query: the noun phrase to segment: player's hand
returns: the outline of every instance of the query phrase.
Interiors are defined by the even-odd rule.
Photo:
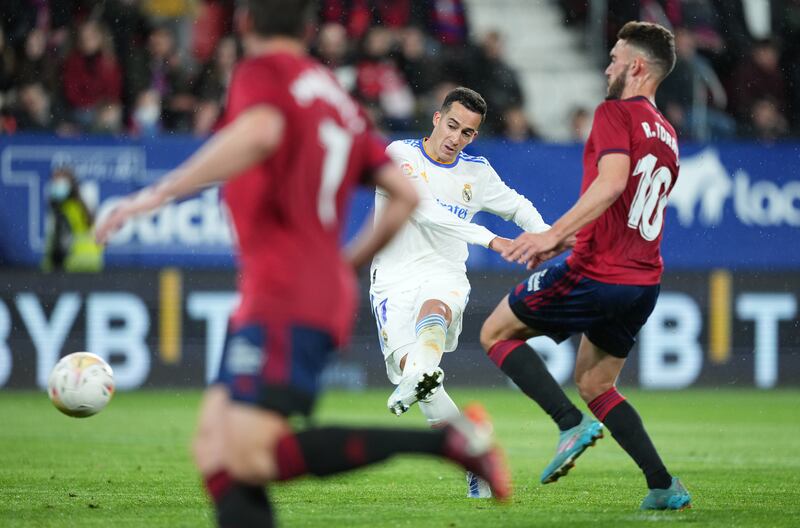
[[[131,195],[125,198],[104,218],[100,220],[95,229],[95,238],[98,243],[104,244],[128,221],[132,218],[140,214],[154,210],[160,207],[167,201],[165,196],[156,188],[150,188],[148,187],[137,193]]]
[[[573,248],[577,240],[575,236],[573,235],[564,240],[553,249],[549,251],[538,254],[534,257],[527,261],[527,270],[533,270],[542,263],[557,256],[567,250]]]
[[[510,239],[504,237],[496,236],[489,244],[488,248],[501,254],[507,249],[508,249],[513,241]]]
[[[544,262],[559,255],[564,250],[556,247],[556,249],[543,253],[539,254],[532,258],[527,261],[526,266],[526,270],[532,270],[534,269]]]
[[[554,250],[558,247],[559,241],[550,234],[550,230],[543,233],[524,233],[515,239],[511,244],[502,254],[503,258],[508,261],[526,265],[530,263],[536,265],[547,258],[552,258]]]

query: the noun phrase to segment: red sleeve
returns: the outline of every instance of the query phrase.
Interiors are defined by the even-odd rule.
[[[286,101],[286,89],[281,81],[267,63],[247,61],[240,64],[235,71],[230,85],[224,123],[227,124],[234,120],[240,113],[253,106],[260,104],[267,104],[279,108],[284,108]]]
[[[597,155],[598,162],[605,154],[614,153],[630,154],[631,147],[630,124],[630,116],[624,110],[621,104],[615,101],[607,101],[599,105],[595,113],[591,133]]]
[[[365,185],[373,185],[373,174],[384,165],[392,161],[386,153],[387,143],[372,130],[369,130],[362,135],[363,155],[364,163],[359,182]]]

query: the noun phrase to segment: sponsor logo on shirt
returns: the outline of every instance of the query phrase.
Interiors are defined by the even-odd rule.
[[[407,177],[412,177],[413,175],[413,168],[411,164],[409,163],[403,163],[401,166],[401,170],[403,175]]]
[[[464,208],[457,205],[450,204],[443,202],[436,197],[436,201],[442,206],[458,217],[462,219],[466,219],[468,214],[468,209]]]

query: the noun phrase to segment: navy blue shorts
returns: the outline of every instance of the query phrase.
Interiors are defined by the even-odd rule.
[[[565,261],[538,271],[512,289],[509,295],[509,305],[516,317],[532,329],[560,342],[577,333],[585,334],[592,343],[611,355],[622,358],[627,357],[635,342],[635,337],[654,309],[660,289],[659,285],[640,286],[603,283],[586,277],[569,268]]]
[[[334,351],[334,341],[328,332],[296,324],[273,324],[249,323],[229,330],[223,352],[217,382],[227,387],[233,400],[254,405],[288,416],[298,414],[309,416],[319,392],[321,375]]]

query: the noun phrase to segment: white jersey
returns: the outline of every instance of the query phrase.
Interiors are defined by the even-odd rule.
[[[385,151],[400,166],[403,173],[414,185],[420,197],[419,205],[408,222],[387,246],[375,256],[370,272],[373,284],[389,285],[433,273],[466,273],[467,244],[477,244],[487,247],[496,235],[483,226],[470,222],[478,211],[485,211],[514,222],[527,232],[540,232],[550,229],[531,202],[506,185],[484,157],[472,156],[462,153],[450,164],[437,163],[426,154],[420,139],[392,142]],[[375,216],[380,214],[387,200],[385,192],[376,188]]]

